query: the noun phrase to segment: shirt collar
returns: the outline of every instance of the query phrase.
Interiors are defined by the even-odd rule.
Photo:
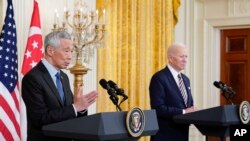
[[[58,70],[45,59],[42,59],[42,63],[44,64],[52,78],[55,77],[56,73],[59,72]]]
[[[182,73],[177,71],[170,65],[168,65],[168,67],[173,76],[176,77],[178,76],[178,74]]]

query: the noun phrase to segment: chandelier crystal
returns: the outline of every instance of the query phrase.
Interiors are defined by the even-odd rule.
[[[92,57],[93,56],[95,47],[100,47],[104,46],[104,42],[105,26],[105,22],[106,13],[105,9],[101,12],[103,12],[103,18],[102,23],[99,23],[99,12],[97,9],[94,13],[94,11],[89,11],[86,3],[80,0],[75,3],[75,9],[73,14],[71,15],[68,9],[64,8],[63,20],[62,21],[60,25],[59,19],[59,15],[56,9],[55,12],[55,20],[52,31],[61,30],[66,30],[70,32],[72,37],[75,49],[76,55],[76,62],[79,63],[89,64],[91,56]]]
[[[52,30],[55,31],[65,30],[69,32],[71,35],[73,41],[75,54],[75,64],[71,69],[70,67],[70,72],[74,74],[75,78],[75,84],[74,82],[75,89],[74,93],[75,93],[79,86],[83,85],[83,79],[82,77],[88,72],[86,71],[91,70],[85,66],[90,63],[90,59],[94,56],[95,48],[104,46],[104,41],[106,18],[106,12],[104,8],[102,11],[102,19],[100,23],[99,16],[100,15],[98,10],[94,11],[90,11],[86,3],[81,0],[79,0],[75,2],[74,11],[71,15],[70,10],[69,12],[67,8],[64,8],[64,12],[61,24],[59,20],[59,15],[56,9],[55,12],[55,17],[53,26]]]

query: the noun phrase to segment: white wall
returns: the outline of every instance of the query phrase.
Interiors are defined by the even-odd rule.
[[[17,38],[18,42],[17,44],[18,50],[19,72],[21,72],[22,63],[23,59],[23,55],[26,47],[26,44],[28,36],[31,17],[33,10],[33,0],[13,0],[15,18],[17,29]],[[57,7],[59,14],[59,16],[62,16],[63,11],[66,4],[68,8],[73,12],[74,2],[74,0],[37,0],[39,5],[41,26],[43,37],[51,31],[54,21],[54,11]],[[87,92],[98,89],[97,88],[96,75],[96,61],[96,53],[91,63],[89,66],[92,70],[88,72],[86,76],[84,76],[84,91]],[[0,24],[2,29],[2,25],[5,15],[7,3],[7,0],[0,0]],[[90,10],[96,10],[95,5],[96,5],[95,0],[84,0],[87,4]],[[96,106],[94,103],[89,109],[89,113],[92,114],[96,112]],[[72,91],[73,89],[73,78],[72,74],[70,74],[68,70],[64,70],[68,73],[72,86],[71,84]]]
[[[176,27],[175,34],[175,41],[180,42],[187,44],[190,48],[189,53],[189,57],[190,61],[185,71],[189,78],[190,76],[193,95],[196,106],[200,109],[204,109],[214,107],[219,105],[220,99],[220,91],[213,86],[213,82],[220,80],[220,31],[221,29],[250,27],[250,0],[185,0],[181,0],[181,6],[179,10],[179,21]],[[193,126],[191,126],[190,136],[190,140],[195,141],[200,141],[205,139],[197,129]]]
[[[3,10],[4,12],[3,7],[3,1],[0,1],[0,30],[1,30],[3,22],[2,18],[3,20]]]

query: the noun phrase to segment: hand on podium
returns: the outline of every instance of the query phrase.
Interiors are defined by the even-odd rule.
[[[190,107],[185,109],[185,113],[189,113],[194,112],[198,110],[196,107],[192,106]]]

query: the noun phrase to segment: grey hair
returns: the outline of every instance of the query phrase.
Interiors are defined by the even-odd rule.
[[[187,46],[182,43],[174,43],[170,45],[167,51],[167,55],[169,56],[173,54],[175,50],[175,48],[177,48],[178,46],[178,48],[182,47],[183,48],[187,48],[185,47]]]
[[[58,48],[60,45],[60,39],[67,39],[71,40],[71,36],[68,32],[64,31],[53,31],[55,32],[51,32],[45,36],[45,39],[44,44],[45,50],[46,50],[48,46],[53,46],[51,47]]]

